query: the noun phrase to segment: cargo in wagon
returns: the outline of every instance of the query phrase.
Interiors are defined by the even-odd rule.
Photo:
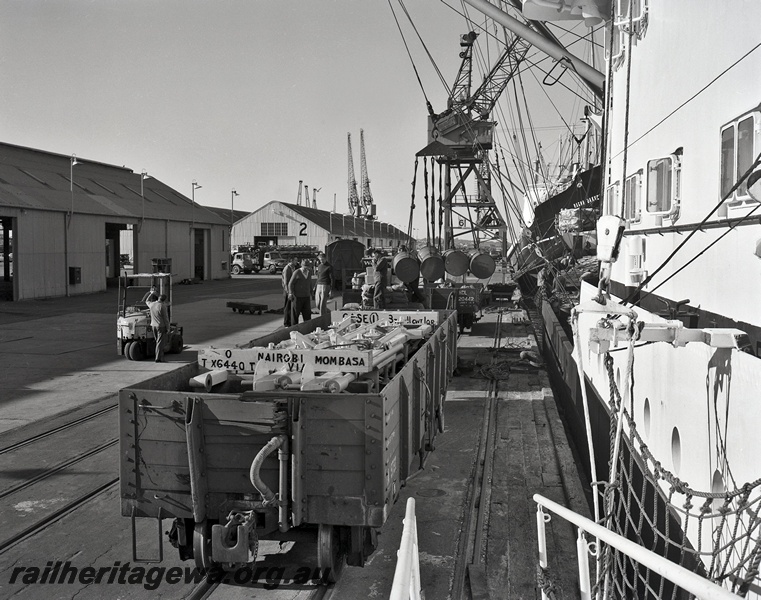
[[[327,581],[336,581],[345,563],[361,566],[374,550],[377,531],[384,524],[405,480],[422,465],[444,423],[443,399],[456,362],[457,316],[453,311],[335,311],[330,315],[314,319],[234,348],[209,348],[199,351],[199,361],[119,391],[121,506],[123,516],[134,518],[175,519],[168,538],[182,559],[194,559],[198,567],[236,569],[254,562],[259,540],[303,538],[303,530],[315,530],[319,571]]]

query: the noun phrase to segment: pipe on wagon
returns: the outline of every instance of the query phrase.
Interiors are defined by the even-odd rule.
[[[285,435],[279,435],[274,437],[258,452],[251,465],[249,475],[252,484],[262,497],[264,507],[272,504],[277,498],[276,494],[264,483],[260,476],[261,467],[267,456],[277,449],[281,448],[285,445],[287,453],[287,439]],[[282,476],[280,483],[282,487]],[[283,491],[281,488],[281,498]]]

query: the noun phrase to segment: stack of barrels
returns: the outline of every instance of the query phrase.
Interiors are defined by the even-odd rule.
[[[478,279],[487,279],[496,271],[495,261],[488,253],[475,249],[468,253],[455,249],[448,249],[441,254],[436,247],[431,245],[425,245],[416,254],[407,251],[403,251],[396,254],[393,259],[392,264],[396,276],[404,283],[412,283],[421,277],[428,281],[437,281],[445,277],[445,273],[457,277],[465,275],[468,271]]]

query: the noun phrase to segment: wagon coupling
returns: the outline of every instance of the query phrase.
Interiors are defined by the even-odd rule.
[[[255,516],[254,511],[245,511],[241,512],[233,511],[228,516],[226,525],[212,525],[212,554],[214,561],[230,567],[243,566],[255,561],[258,550],[258,539],[255,528]]]

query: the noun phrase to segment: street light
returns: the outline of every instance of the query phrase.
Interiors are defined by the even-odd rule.
[[[200,189],[203,187],[196,182],[195,178],[192,182],[191,207],[191,232],[194,227],[194,194],[196,189]]]
[[[141,173],[141,180],[140,178],[141,186],[141,193],[142,209],[142,213],[141,220],[138,227],[138,232],[140,232],[142,228],[145,219],[144,206],[145,208],[144,199],[144,180],[150,177],[144,168]]]
[[[70,160],[70,186],[71,204],[71,208],[68,216],[69,218],[69,224],[70,224],[74,209],[73,183],[73,167],[78,164],[80,164],[77,159],[76,154],[72,154]]]
[[[232,254],[232,235],[234,220],[234,198],[239,195],[237,191],[233,188],[231,191],[231,205],[230,228],[230,245],[229,249]]]

